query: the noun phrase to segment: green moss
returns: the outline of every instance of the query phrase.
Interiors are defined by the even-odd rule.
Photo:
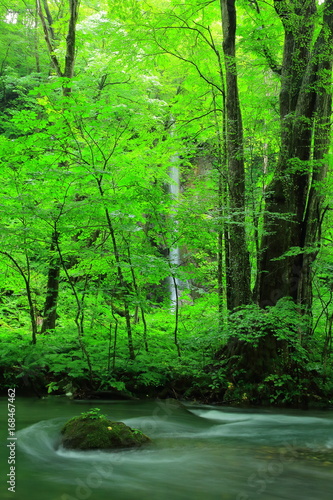
[[[65,448],[84,450],[99,449],[114,449],[134,447],[138,447],[145,443],[150,442],[149,438],[139,430],[131,428],[122,422],[113,422],[105,417],[94,419],[84,416],[79,416],[71,419],[65,424],[61,431],[62,437],[62,443]]]

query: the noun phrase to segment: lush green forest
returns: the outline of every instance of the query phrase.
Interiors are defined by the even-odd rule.
[[[103,0],[14,0],[0,3],[0,225],[0,388],[17,387],[24,394],[70,394],[76,397],[172,397],[233,404],[329,405],[333,395],[332,342],[333,304],[331,107],[333,40],[333,0]]]

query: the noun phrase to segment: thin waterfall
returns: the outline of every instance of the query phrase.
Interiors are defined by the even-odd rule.
[[[171,181],[169,184],[169,192],[172,198],[175,201],[174,208],[176,205],[179,194],[180,188],[180,181],[179,168],[176,162],[178,162],[178,156],[173,156],[171,159],[171,165],[169,170],[169,174]],[[177,303],[177,300],[179,300],[179,288],[180,280],[173,275],[170,275],[167,280],[171,302],[171,311],[175,311]],[[169,251],[169,261],[172,268],[177,268],[180,264],[180,250],[178,246],[172,246]],[[177,223],[176,212],[171,216],[174,222],[174,235],[176,238],[177,228]]]

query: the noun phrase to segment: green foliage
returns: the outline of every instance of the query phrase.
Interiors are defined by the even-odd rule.
[[[306,314],[300,315],[298,306],[289,298],[284,298],[279,300],[275,306],[269,307],[262,309],[255,305],[243,307],[230,315],[228,326],[228,335],[237,339],[251,344],[257,348],[261,339],[270,335],[280,342],[287,342],[291,348],[293,346],[300,356],[306,356],[306,352],[302,345],[303,338],[307,336],[308,332],[310,317]]]
[[[321,363],[314,362],[318,359],[318,351],[309,348],[311,318],[305,314],[301,315],[297,306],[291,299],[282,299],[273,307],[268,307],[264,310],[253,305],[245,307],[231,314],[227,329],[229,351],[226,359],[224,359],[226,349],[220,349],[218,356],[221,369],[227,379],[231,383],[225,397],[229,401],[237,400],[254,404],[272,404],[302,406],[306,406],[309,400],[324,405],[329,393],[327,385],[327,374],[322,371]],[[251,372],[249,372],[247,358],[251,358]]]
[[[203,400],[254,401],[282,404],[296,402],[319,388],[329,397],[332,386],[332,224],[330,206],[322,223],[323,245],[312,244],[304,249],[297,242],[273,260],[283,268],[285,258],[307,258],[319,251],[317,263],[310,268],[315,290],[312,319],[287,298],[263,310],[254,305],[226,314],[226,292],[228,224],[235,218],[229,207],[223,123],[225,86],[219,2],[204,4],[196,0],[145,3],[136,1],[82,2],[77,30],[77,51],[74,76],[70,81],[58,78],[50,64],[43,31],[28,3],[17,0],[10,7],[0,6],[0,221],[0,311],[1,387],[32,385],[51,393],[72,392],[75,398],[93,391],[115,390],[123,394],[185,396]],[[265,233],[266,206],[273,194],[268,186],[274,178],[280,144],[279,95],[280,78],[273,63],[281,61],[284,29],[271,4],[239,4],[237,58],[244,126],[245,188],[245,228],[255,284],[261,257],[260,240]],[[65,3],[49,2],[53,20],[55,55],[64,62],[68,15]],[[314,179],[325,161],[303,161],[290,157],[284,183],[312,169]],[[180,280],[179,314],[170,309],[169,277]],[[47,313],[47,299],[54,294],[55,327],[40,335]],[[176,198],[171,193],[170,167],[180,169],[180,191]],[[269,214],[272,223],[291,222],[294,214],[276,209]],[[331,195],[331,173],[327,183],[318,179],[314,185],[319,195]],[[234,343],[244,350],[229,353],[229,359],[218,356]],[[248,353],[254,356],[259,375],[249,372]],[[180,263],[170,260],[170,249],[180,247]],[[52,269],[57,276],[54,284],[49,280]],[[32,334],[38,344],[30,346]]]
[[[54,383],[53,381],[48,384],[46,384],[48,394],[50,394],[54,391],[57,391],[59,389],[59,385],[55,382]]]
[[[106,419],[107,417],[106,415],[102,414],[100,409],[98,408],[91,408],[91,409],[85,412],[81,412],[80,416],[84,419],[97,420],[102,419]]]

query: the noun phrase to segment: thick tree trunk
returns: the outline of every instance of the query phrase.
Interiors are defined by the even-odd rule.
[[[267,190],[265,217],[257,286],[260,307],[274,306],[281,297],[291,297],[301,311],[310,312],[312,299],[311,278],[311,267],[319,248],[324,199],[320,191],[320,184],[325,178],[327,169],[326,158],[330,139],[332,59],[333,55],[333,0],[326,0],[320,31],[314,40],[314,22],[316,14],[316,0],[275,0],[276,10],[282,21],[285,32],[283,63],[281,73],[280,112],[281,124],[281,143],[279,159],[274,178]],[[276,336],[275,325],[269,328],[262,323],[259,330],[261,336],[256,343],[232,338],[219,354],[225,359],[226,370],[231,380],[257,384],[270,375],[288,373],[292,376],[302,373],[302,363],[298,363],[292,356],[294,345]],[[292,325],[295,336],[299,333],[296,325]],[[249,331],[255,327],[252,316]],[[256,397],[260,399],[262,395],[258,389]]]
[[[250,269],[249,254],[247,248],[245,226],[245,177],[244,164],[242,119],[238,93],[237,72],[235,53],[236,21],[236,15],[235,0],[221,0],[223,39],[223,48],[226,76],[226,99],[227,133],[228,186],[229,198],[230,222],[227,227],[226,252],[228,256],[227,282],[227,305],[230,310],[245,304],[249,304],[251,300],[250,283]]]

